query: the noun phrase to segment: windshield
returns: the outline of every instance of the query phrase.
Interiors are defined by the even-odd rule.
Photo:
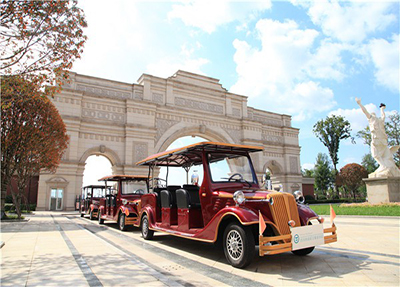
[[[219,154],[210,153],[208,156],[212,182],[246,182],[250,184],[256,182],[252,172],[251,163],[250,159],[247,156],[233,155],[226,154],[225,158]]]
[[[142,181],[122,181],[122,194],[142,194],[147,193],[147,187],[146,182]]]
[[[104,190],[106,189],[102,188],[99,188],[100,187],[96,188],[93,188],[93,197],[104,197]]]

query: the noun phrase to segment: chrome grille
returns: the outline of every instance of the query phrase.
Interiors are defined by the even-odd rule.
[[[291,194],[285,193],[273,193],[268,197],[273,198],[273,204],[271,207],[271,212],[273,216],[273,220],[278,227],[281,235],[285,235],[290,233],[290,229],[288,223],[291,220],[295,220],[296,226],[300,226],[300,222],[296,203],[294,198]]]

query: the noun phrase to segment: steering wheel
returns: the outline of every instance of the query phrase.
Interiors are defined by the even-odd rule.
[[[139,189],[135,190],[134,194],[138,194],[142,195],[146,193],[145,192],[143,189]]]
[[[234,179],[235,181],[239,180],[237,181],[243,181],[243,176],[239,173],[235,173],[229,177],[228,180],[229,181],[233,180],[233,177],[238,176],[239,176],[239,179]]]
[[[166,187],[166,180],[161,178],[156,177],[152,179],[150,179],[150,181],[152,185],[155,180],[156,183],[156,187],[157,187],[161,188]]]

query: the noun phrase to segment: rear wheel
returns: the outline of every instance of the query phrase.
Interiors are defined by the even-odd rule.
[[[99,209],[98,216],[98,220],[99,224],[104,224],[104,219],[101,218],[101,212]]]
[[[118,225],[119,225],[119,229],[122,231],[128,230],[127,229],[125,223],[125,214],[121,212],[119,216]]]
[[[225,230],[223,240],[223,247],[226,259],[233,267],[242,268],[248,266],[251,262],[254,256],[255,252],[255,244],[254,237],[250,229],[242,226],[236,223],[230,223]]]
[[[142,237],[147,240],[150,240],[153,236],[154,235],[154,231],[149,229],[149,222],[147,214],[145,214],[142,219],[141,224],[141,229]]]

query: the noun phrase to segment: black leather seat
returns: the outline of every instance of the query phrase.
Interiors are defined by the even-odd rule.
[[[183,189],[187,190],[189,194],[190,198],[190,203],[191,207],[199,208],[201,207],[199,193],[200,188],[196,185],[183,185]]]
[[[167,186],[167,189],[162,190],[160,194],[161,196],[161,207],[168,208],[172,208],[177,207],[176,190],[180,189],[182,187],[180,186]]]
[[[176,192],[177,203],[177,207],[182,209],[189,208],[199,208],[201,207],[200,203],[199,192],[199,187],[194,185],[184,185],[184,189],[178,189]]]
[[[154,188],[153,191],[156,194],[157,206],[161,208],[161,191],[165,188]]]

